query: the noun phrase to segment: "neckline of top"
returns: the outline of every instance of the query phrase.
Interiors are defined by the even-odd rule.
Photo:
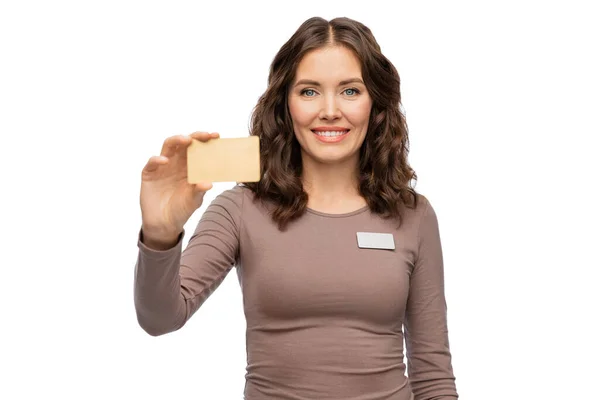
[[[363,213],[369,209],[369,205],[366,205],[356,210],[345,213],[339,213],[335,214],[331,213],[327,213],[319,211],[306,207],[306,211],[309,213],[314,214],[320,216],[334,218],[341,218],[348,217]]]

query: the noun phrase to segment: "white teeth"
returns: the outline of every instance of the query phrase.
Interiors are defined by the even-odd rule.
[[[344,134],[348,132],[346,131],[319,131],[314,133],[320,136],[325,136],[329,137],[334,136],[339,136]]]

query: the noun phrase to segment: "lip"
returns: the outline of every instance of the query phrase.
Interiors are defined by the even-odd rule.
[[[321,127],[313,129],[312,130],[315,138],[323,143],[338,143],[345,139],[349,134],[351,130],[343,128],[339,129],[339,127],[328,127],[325,129],[320,129]],[[321,136],[317,134],[317,132],[329,131],[334,132],[346,131],[346,133],[336,136]]]
[[[334,132],[343,131],[347,131],[351,130],[348,128],[337,126],[319,126],[321,127],[317,127],[310,130],[315,131],[321,132],[326,131],[336,131]]]

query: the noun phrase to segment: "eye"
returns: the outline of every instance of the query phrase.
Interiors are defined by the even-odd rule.
[[[305,89],[301,91],[301,94],[310,97],[314,97],[315,94],[316,96],[316,92],[312,89]]]
[[[358,89],[354,88],[349,88],[344,90],[344,94],[349,95],[347,96],[352,96],[359,93]]]

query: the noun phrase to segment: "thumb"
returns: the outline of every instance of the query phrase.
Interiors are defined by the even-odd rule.
[[[194,184],[193,189],[193,194],[195,202],[199,208],[201,204],[202,204],[205,193],[213,187],[214,186],[210,183],[206,182],[202,182],[200,183]]]
[[[198,194],[201,192],[205,192],[209,190],[213,187],[212,183],[208,182],[200,182],[195,184],[194,185],[194,191],[197,195]]]

